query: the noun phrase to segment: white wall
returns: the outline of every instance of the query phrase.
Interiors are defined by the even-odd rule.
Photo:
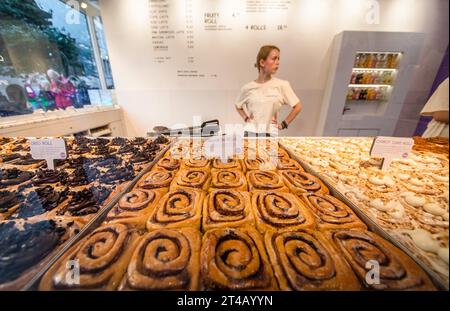
[[[281,47],[281,64],[278,77],[289,81],[304,105],[304,110],[284,135],[314,135],[319,116],[321,103],[328,74],[331,44],[335,35],[344,30],[425,32],[425,39],[418,66],[411,77],[409,89],[395,135],[412,135],[418,119],[418,113],[425,102],[448,43],[448,0],[382,0],[376,1],[354,0],[291,0],[290,11],[272,15],[245,13],[245,0],[194,0],[195,40],[195,67],[208,73],[217,73],[217,78],[190,79],[176,77],[176,69],[187,69],[192,68],[182,62],[187,53],[183,47],[171,46],[174,60],[169,64],[160,65],[153,62],[154,55],[151,42],[148,0],[101,0],[102,14],[115,82],[118,102],[123,107],[128,136],[143,135],[155,125],[172,125],[179,122],[192,125],[192,115],[201,115],[203,120],[219,118],[222,124],[240,122],[240,118],[234,110],[233,104],[241,85],[257,77],[253,65],[259,46],[270,43]],[[203,12],[221,11],[222,21],[234,29],[227,32],[203,32],[202,18]],[[248,23],[285,24],[289,27],[281,32],[273,30],[262,32],[246,31],[243,26]],[[367,24],[366,19],[368,2],[378,3],[380,10],[380,24]],[[231,12],[240,12],[240,18],[231,19]],[[185,3],[180,0],[172,0],[171,3]],[[289,111],[284,108],[282,117]]]

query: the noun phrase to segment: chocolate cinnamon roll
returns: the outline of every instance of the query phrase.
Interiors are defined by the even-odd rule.
[[[215,290],[274,290],[278,289],[276,283],[263,243],[261,236],[252,228],[224,228],[222,229],[214,229],[206,232],[202,240],[201,259],[201,272],[203,281],[207,288]]]
[[[294,193],[298,195],[309,192],[319,192],[328,194],[329,190],[323,182],[318,178],[310,174],[303,171],[295,170],[285,170],[281,172],[283,180],[289,189]]]
[[[152,213],[147,222],[147,229],[168,228],[191,227],[195,228],[199,231],[201,218],[201,211],[204,195],[202,191],[187,189],[177,189],[179,190],[170,191],[162,197],[154,211]]]
[[[281,233],[273,231],[268,232],[265,236],[265,242],[270,260],[281,290],[310,290],[314,291],[321,290],[359,290],[361,286],[353,272],[345,260],[339,256],[333,246],[320,232],[309,230],[303,230],[299,231],[289,231]]]
[[[315,221],[313,216],[305,205],[293,194],[284,192],[266,191],[256,191],[252,193],[252,207],[255,215],[257,228],[262,234],[269,230],[275,230],[279,231],[288,230],[294,230],[311,228],[315,226]]]
[[[209,187],[211,178],[209,172],[204,170],[180,170],[171,183],[170,190],[174,190],[178,188],[190,188],[207,191]]]
[[[156,168],[147,174],[142,177],[138,183],[138,187],[144,189],[169,188],[170,185],[175,175],[176,174],[172,171],[165,170]]]
[[[356,230],[342,230],[335,232],[331,232],[332,239],[338,250],[342,254],[353,270],[361,282],[369,289],[384,290],[436,290],[428,277],[414,261],[400,250],[379,236],[371,232]],[[372,278],[370,273],[372,269],[376,269],[379,265],[378,274],[380,279]]]
[[[97,229],[76,244],[51,267],[41,280],[39,287],[40,290],[113,290],[117,288],[126,270],[126,266],[130,258],[137,241],[137,234],[125,225],[121,224],[111,224]],[[75,277],[75,272],[79,272],[79,278]]]
[[[36,173],[36,177],[32,180],[33,185],[51,184],[55,184],[64,180],[67,180],[68,176],[66,172],[58,170],[49,170],[45,169],[47,170],[38,170]]]
[[[57,212],[57,215],[60,216],[68,214],[71,216],[83,216],[97,213],[103,205],[110,195],[111,191],[110,189],[103,187],[90,187],[92,188],[85,189],[81,191],[72,191],[70,194],[70,200],[62,209]]]
[[[14,168],[10,169],[1,169],[0,172],[0,189],[9,187],[19,185],[28,181],[35,175],[33,172],[23,171],[17,169],[17,168]]]
[[[14,191],[0,191],[0,220],[2,220],[6,219],[11,215],[19,208],[20,204],[24,199],[24,196],[18,192]]]
[[[247,192],[243,192],[232,189],[214,189],[206,196],[203,205],[203,219],[202,217],[203,232],[214,228],[235,227],[239,227],[249,225],[254,225],[254,219],[253,214],[251,211],[251,207],[250,194]]]
[[[123,195],[119,201],[107,215],[106,222],[111,223],[117,223],[115,222],[125,223],[138,228],[145,228],[145,224],[149,216],[162,196],[167,192],[167,189],[155,189],[151,190],[135,189],[130,192]]]
[[[171,171],[175,171],[179,169],[180,167],[180,160],[172,157],[170,156],[165,156],[158,161],[157,166],[158,167],[167,170]]]
[[[242,166],[239,159],[235,158],[231,158],[224,161],[221,160],[223,159],[217,159],[217,158],[212,160],[212,169],[225,169],[242,170]]]
[[[366,225],[361,221],[347,205],[330,195],[319,193],[308,193],[300,196],[310,209],[310,210],[315,216],[317,221],[317,225],[320,230],[339,229],[350,229],[354,228],[363,229],[367,229]]]
[[[284,184],[281,177],[278,173],[274,171],[270,171],[252,170],[247,173],[247,178],[249,189],[250,191],[257,190],[269,190],[287,192],[289,191],[287,187]]]
[[[119,290],[199,290],[199,256],[201,241],[200,233],[196,230],[191,228],[182,228],[180,229],[160,229],[152,231],[142,237],[132,256],[125,275]]]
[[[212,181],[211,184],[211,188],[222,189],[232,189],[244,191],[248,190],[247,182],[244,174],[239,170],[230,170],[226,169],[220,170],[215,169],[211,171],[211,177]]]

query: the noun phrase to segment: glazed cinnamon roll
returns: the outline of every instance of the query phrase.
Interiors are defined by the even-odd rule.
[[[303,202],[298,199],[294,194],[284,192],[266,191],[256,191],[252,193],[252,207],[255,215],[257,228],[262,233],[272,229],[278,231],[303,229],[315,227],[315,221],[313,216]]]
[[[244,174],[239,170],[227,170],[229,169],[217,170],[215,169],[211,171],[211,188],[222,189],[232,189],[244,191],[248,191],[247,182]]]
[[[202,217],[203,232],[214,228],[235,227],[239,227],[247,225],[254,225],[254,219],[253,214],[251,211],[251,207],[250,194],[247,192],[243,192],[232,189],[213,189],[205,198],[203,208],[203,219]]]
[[[119,201],[111,210],[107,215],[106,222],[111,223],[124,223],[140,228],[145,228],[146,221],[163,195],[167,192],[167,189],[153,189],[151,190],[135,189],[130,192],[123,195]]]
[[[277,290],[277,285],[269,261],[264,248],[262,238],[253,228],[234,228],[214,229],[206,232],[202,239],[201,261],[201,272],[203,281],[206,287],[210,289],[216,290]]]
[[[178,188],[188,188],[207,191],[209,187],[210,183],[210,175],[208,171],[202,170],[180,170],[171,183],[170,190],[174,190]]]
[[[201,213],[202,205],[204,197],[204,193],[201,191],[190,189],[177,189],[179,190],[170,191],[162,197],[156,208],[152,213],[147,222],[147,229],[149,230],[161,228],[168,228],[191,227],[196,228],[198,231],[200,229]]]
[[[189,170],[209,170],[210,168],[210,160],[202,156],[203,157],[197,158],[191,158],[187,160],[184,160],[182,164],[182,169]]]
[[[284,184],[281,177],[278,173],[274,171],[270,171],[252,170],[247,173],[247,178],[249,189],[250,191],[257,190],[267,190],[289,192],[288,188]]]
[[[433,290],[435,289],[429,278],[413,260],[400,250],[379,236],[371,232],[358,230],[343,230],[330,233],[333,241],[339,251],[350,265],[361,282],[369,289],[384,290]],[[368,272],[379,264],[379,282],[368,277]]]
[[[160,229],[152,231],[142,237],[132,256],[125,275],[119,290],[199,290],[199,273],[200,267],[199,260],[201,240],[200,234],[197,230],[190,228],[182,228],[180,229]]]
[[[268,232],[265,236],[265,242],[270,260],[274,268],[274,272],[281,290],[311,290],[315,291],[320,290],[359,290],[361,287],[356,277],[347,263],[336,251],[330,242],[319,231],[305,230],[299,231],[289,231],[281,233],[273,231]]]
[[[231,158],[224,161],[221,160],[223,159],[213,159],[211,165],[213,170],[214,169],[225,169],[242,170],[242,166],[239,159],[235,158]]]
[[[126,266],[136,245],[137,237],[136,231],[130,230],[125,224],[111,224],[99,228],[73,246],[70,250],[53,265],[44,276],[41,281],[39,288],[41,290],[113,290],[117,288],[126,270]],[[74,276],[75,272],[79,272],[79,279]]]
[[[138,187],[144,189],[169,188],[170,185],[175,175],[176,174],[172,171],[161,169],[155,168],[150,172],[142,177],[138,183]]]
[[[337,229],[350,229],[352,228],[367,229],[366,225],[361,221],[347,205],[330,195],[319,193],[308,193],[302,195],[302,199],[307,205],[316,217],[318,228],[322,230]]]
[[[299,164],[296,160],[288,158],[278,158],[277,165],[277,169],[280,170],[291,170],[304,171],[303,167]]]
[[[319,192],[328,194],[329,191],[325,184],[318,178],[310,174],[303,171],[295,170],[285,170],[281,172],[283,180],[287,186],[291,191],[297,195],[309,192]]]
[[[171,171],[175,171],[179,169],[180,167],[180,160],[172,157],[170,156],[164,156],[163,158],[159,160],[156,166],[163,169]]]

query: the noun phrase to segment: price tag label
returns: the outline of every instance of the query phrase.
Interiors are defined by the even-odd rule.
[[[66,159],[67,157],[66,145],[64,140],[60,138],[54,138],[50,139],[29,139],[30,149],[31,155],[33,159],[39,159],[39,160],[43,159],[47,161],[47,165],[48,169],[54,169],[54,159]]]
[[[224,161],[235,156],[242,154],[243,150],[243,137],[236,135],[225,135],[223,136],[213,137],[205,141],[205,153],[206,157],[211,158],[218,158]]]
[[[375,138],[371,146],[370,155],[374,157],[383,157],[382,170],[386,170],[390,165],[393,159],[400,158],[406,158],[408,157],[414,143],[414,139],[410,138],[388,137],[380,136]]]

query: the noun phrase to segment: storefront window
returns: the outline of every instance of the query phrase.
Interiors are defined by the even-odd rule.
[[[88,17],[83,13],[75,10],[60,0],[28,0],[24,1],[2,0],[0,4],[0,113],[2,117],[71,108],[80,108],[95,105],[111,104],[111,100],[102,101],[101,85],[88,25]],[[112,78],[110,72],[108,86],[112,87]],[[102,59],[107,56],[106,46],[102,54]]]
[[[114,84],[110,62],[106,43],[106,39],[104,33],[102,20],[100,16],[95,16],[93,19],[95,30],[96,37],[98,45],[99,52],[102,63],[103,68],[105,77],[106,86],[109,90],[114,88]]]

